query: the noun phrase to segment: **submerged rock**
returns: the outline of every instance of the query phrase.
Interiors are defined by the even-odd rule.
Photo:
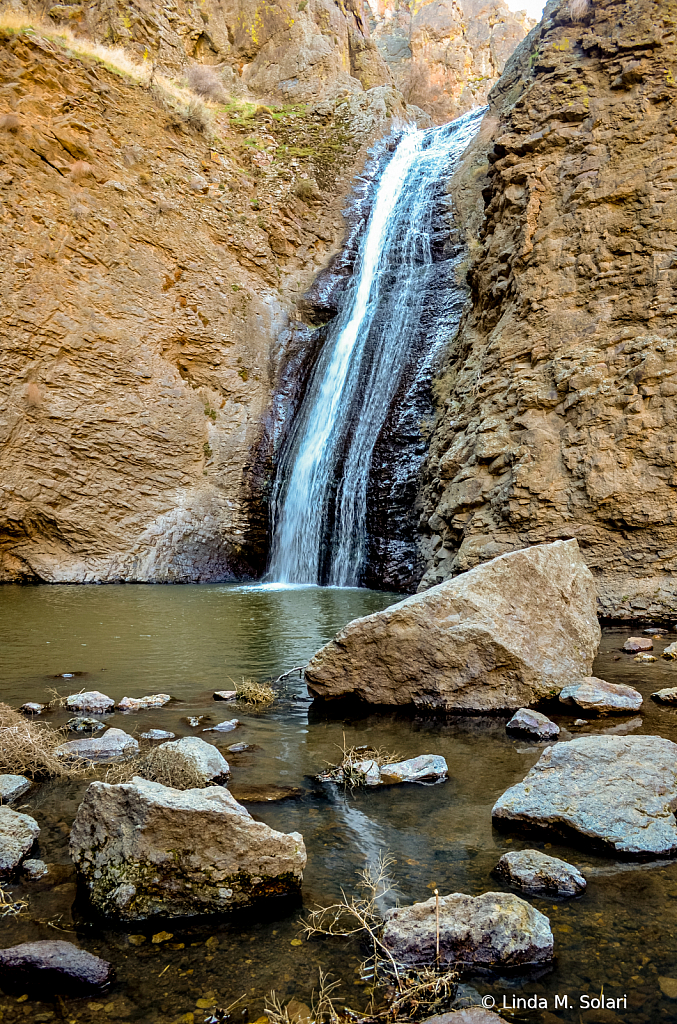
[[[156,694],[137,698],[124,697],[117,706],[117,710],[122,712],[143,710],[153,708],[162,707],[171,700],[171,696],[167,694]]]
[[[97,762],[111,761],[122,757],[131,756],[138,753],[139,746],[137,740],[122,730],[115,728],[110,728],[101,736],[69,741],[56,747],[54,753],[59,757],[67,759],[76,759],[80,758]]]
[[[69,731],[77,733],[92,733],[104,730],[106,727],[105,723],[99,720],[88,717],[79,716],[75,716],[66,723],[66,727]]]
[[[232,753],[240,753],[252,749],[252,745],[244,742],[240,742],[231,745],[227,747],[227,750]]]
[[[677,687],[672,687],[668,688],[664,688],[651,694],[651,698],[659,703],[670,704],[677,704]]]
[[[151,740],[170,740],[175,739],[175,734],[169,731],[156,729],[151,729],[145,733],[141,733],[141,738]]]
[[[643,702],[642,695],[633,687],[623,684],[614,684],[598,678],[591,676],[566,686],[561,692],[559,698],[562,703],[575,705],[587,711],[594,711],[601,714],[613,712],[620,713],[632,713],[638,710]]]
[[[30,850],[40,833],[40,829],[37,823],[31,816],[14,811],[4,806],[0,806],[0,875],[7,875],[13,872]]]
[[[508,789],[495,804],[492,813],[495,826],[537,827],[568,837],[573,834],[597,846],[628,856],[671,856],[677,853],[677,825],[673,811],[677,803],[677,745],[661,737],[605,735],[580,737],[547,748],[522,782]]]
[[[233,719],[231,720],[226,720],[214,726],[203,729],[203,732],[215,731],[220,732],[227,732],[232,731],[240,725],[239,719]]]
[[[21,775],[8,774],[0,775],[0,803],[4,804],[8,804],[13,802],[28,791],[32,784],[28,779]]]
[[[423,707],[480,711],[507,709],[516,710],[541,698],[555,696],[571,679],[589,675],[601,635],[596,613],[596,592],[593,577],[583,561],[576,540],[539,545],[497,557],[425,592],[417,594],[372,615],[352,621],[310,660],[305,672],[310,692],[317,697],[332,698],[353,695],[375,704],[415,704]]]
[[[236,698],[237,694],[237,690],[231,690],[225,691],[215,691],[213,694],[213,699],[216,701],[228,701]]]
[[[300,833],[283,834],[254,819],[226,790],[220,787],[179,791],[135,777],[132,782],[117,785],[95,782],[89,785],[71,831],[71,854],[94,907],[102,913],[125,920],[143,919],[160,915],[170,917],[221,912],[274,896],[299,894],[306,860],[305,847]]]
[[[513,732],[530,735],[538,739],[545,740],[557,737],[560,732],[559,726],[542,713],[526,708],[520,708],[506,724],[506,730]]]
[[[184,721],[192,728],[197,728],[205,722],[211,720],[211,717],[207,715],[202,715],[198,716],[188,716],[182,719]]]
[[[72,695],[66,698],[65,705],[69,710],[80,712],[87,714],[94,713],[105,713],[113,710],[115,703],[113,699],[105,695],[99,691],[88,691],[88,692]]]
[[[626,652],[635,653],[643,651],[650,651],[653,647],[653,640],[649,637],[631,637],[624,643],[623,648]]]
[[[633,659],[635,662],[646,663],[653,663],[657,661],[656,657],[650,654],[639,654]]]
[[[290,799],[299,799],[305,796],[305,792],[301,787],[269,785],[244,784],[236,786],[230,786],[230,790],[234,798],[239,801],[255,803],[262,803],[275,802]]]
[[[673,642],[664,649],[661,656],[669,660],[673,660],[677,658],[677,642]]]
[[[226,777],[230,771],[229,764],[216,747],[202,740],[198,737],[191,736],[182,738],[178,741],[162,743],[158,749],[168,751],[176,761],[185,763],[187,769],[194,772],[201,778],[202,784],[218,779]]]
[[[497,863],[496,871],[511,883],[530,893],[568,897],[578,895],[585,890],[587,883],[582,874],[572,865],[560,859],[549,856],[537,850],[523,850],[504,854]]]
[[[19,712],[29,715],[39,715],[48,708],[48,705],[35,702],[26,702],[18,708]]]
[[[46,876],[49,872],[48,865],[43,861],[39,859],[27,859],[22,862],[21,868],[23,873],[31,880],[38,880]]]
[[[439,899],[439,928],[440,962],[445,964],[484,965],[511,967],[548,962],[553,957],[553,938],[548,918],[518,896],[508,893],[488,892],[476,897],[455,893]],[[432,897],[424,902],[387,911],[382,936],[384,944],[398,962],[407,965],[435,963],[436,954],[436,898]]]
[[[42,990],[74,992],[83,989],[101,988],[111,980],[113,973],[112,965],[106,961],[77,947],[69,942],[61,940],[39,940],[0,950],[0,977],[5,981],[27,987],[37,986]]]

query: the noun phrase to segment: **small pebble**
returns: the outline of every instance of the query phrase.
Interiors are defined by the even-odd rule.
[[[579,718],[574,721],[574,725],[577,726],[584,726],[590,723],[586,720],[581,718]]]
[[[146,942],[146,936],[139,934],[135,934],[133,935],[129,935],[128,938],[129,943],[134,946],[140,946]]]
[[[160,944],[168,941],[173,938],[173,933],[169,933],[165,931],[161,931],[153,935],[151,940],[153,944]]]

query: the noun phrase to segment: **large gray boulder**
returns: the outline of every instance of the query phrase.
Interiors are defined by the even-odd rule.
[[[540,545],[503,555],[422,593],[413,596],[372,615],[352,621],[310,660],[305,672],[310,694],[327,699],[353,695],[375,704],[408,704],[448,710],[486,711],[518,708],[557,694],[571,680],[590,675],[601,634],[596,614],[596,592],[593,577],[582,559],[576,540]]]
[[[54,753],[65,760],[75,760],[82,759],[94,762],[108,762],[135,755],[139,750],[139,745],[136,739],[122,730],[115,728],[110,728],[103,735],[69,741],[56,747]]]
[[[584,840],[595,846],[628,856],[672,856],[677,854],[677,823],[673,812],[677,804],[677,745],[669,740],[654,736],[603,735],[581,737],[547,748],[522,782],[508,789],[495,804],[492,813],[495,825],[502,827],[534,828]]]
[[[175,741],[165,742],[160,745],[158,749],[167,751],[175,764],[182,765],[199,777],[203,785],[210,781],[224,778],[231,772],[227,761],[216,747],[197,737],[189,736]]]
[[[31,849],[40,832],[38,824],[31,816],[14,811],[7,807],[0,805],[0,875],[9,875],[17,868],[21,861]]]
[[[559,696],[561,702],[567,704],[573,704],[587,711],[591,711],[601,714],[614,713],[633,713],[641,707],[643,700],[641,693],[629,685],[623,684],[614,684],[593,676],[569,684],[563,688]]]
[[[476,897],[455,893],[439,898],[439,926],[440,962],[445,964],[486,965],[509,967],[547,962],[553,957],[553,938],[548,918],[518,896],[508,893],[488,892]],[[436,957],[436,901],[434,897],[426,901],[386,912],[382,940],[397,962],[407,965],[433,964]]]
[[[572,865],[558,858],[552,857],[540,851],[531,849],[506,853],[500,858],[495,871],[513,885],[533,894],[552,895],[563,897],[577,896],[585,890],[587,883],[583,875]]]
[[[302,836],[298,833],[283,834],[256,820],[224,789],[218,787],[180,791],[136,777],[129,783],[115,785],[91,782],[79,807],[71,833],[70,852],[94,907],[103,914],[127,921],[160,916],[175,917],[223,912],[273,896],[298,894],[307,857]]]
[[[0,977],[3,981],[31,989],[68,992],[73,994],[103,987],[111,980],[113,973],[112,964],[64,940],[39,940],[21,944],[0,950]]]

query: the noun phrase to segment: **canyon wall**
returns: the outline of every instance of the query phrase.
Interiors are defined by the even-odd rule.
[[[541,23],[518,48],[490,97],[491,109],[451,188],[469,248],[470,301],[437,386],[438,414],[420,496],[422,548],[428,566],[422,589],[505,551],[549,540],[576,537],[599,586],[601,614],[613,618],[674,618],[677,613],[677,345],[674,337],[677,325],[677,6],[650,0],[602,0],[574,4],[573,16],[568,0],[551,0]]]
[[[3,369],[0,385],[0,581],[196,581],[252,576],[262,572],[266,551],[265,478],[272,448],[294,397],[271,409],[271,394],[297,353],[315,345],[315,327],[304,322],[297,301],[344,242],[342,207],[373,139],[387,133],[392,119],[410,117],[398,93],[386,84],[366,90],[355,78],[306,108],[203,104],[198,97],[172,93],[92,55],[84,44],[14,29],[0,29],[0,323]]]

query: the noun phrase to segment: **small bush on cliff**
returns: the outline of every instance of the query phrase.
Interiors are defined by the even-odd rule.
[[[212,67],[203,65],[196,65],[187,68],[185,76],[188,86],[193,92],[202,97],[217,102],[226,102],[227,98],[223,84]]]

